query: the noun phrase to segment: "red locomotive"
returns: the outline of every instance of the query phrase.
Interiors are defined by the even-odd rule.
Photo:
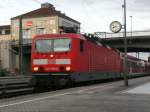
[[[34,86],[43,85],[49,86],[53,86],[69,84],[73,82],[78,82],[94,80],[113,78],[118,78],[122,77],[123,69],[123,59],[124,59],[122,54],[116,50],[111,48],[110,47],[103,44],[100,39],[94,36],[89,36],[78,34],[46,34],[42,35],[37,35],[33,38],[32,47],[32,52],[31,61],[33,76],[32,81],[34,84]],[[145,64],[145,62],[134,57],[128,56],[128,67],[127,71],[129,72],[136,73],[145,73],[146,69]]]

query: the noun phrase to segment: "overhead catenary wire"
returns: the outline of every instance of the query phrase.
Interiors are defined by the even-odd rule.
[[[91,30],[95,30],[95,28],[86,24],[82,23],[82,26],[86,26],[85,27],[90,29]]]
[[[90,16],[88,12],[88,8],[91,7],[89,4],[88,5],[86,0],[82,0],[81,2],[86,15],[88,20],[91,21],[89,23],[97,29],[94,30],[98,30],[99,29],[96,24],[93,20],[92,18],[94,18]]]

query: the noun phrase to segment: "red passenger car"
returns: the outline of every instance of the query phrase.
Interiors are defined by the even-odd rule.
[[[123,68],[123,58],[121,58],[121,53],[114,49],[110,48],[110,47],[103,44],[102,43],[99,38],[85,36],[78,34],[46,34],[42,35],[37,35],[33,38],[32,47],[32,56],[31,62],[33,75],[32,82],[33,82],[35,86],[40,85],[52,86],[59,85],[63,85],[68,84],[74,82],[80,82],[84,81],[95,80],[111,78],[117,78],[122,76]],[[130,64],[130,70],[132,69],[132,71],[133,72],[138,72],[139,69],[136,70],[136,66],[134,66],[134,64]],[[135,60],[130,57],[129,62],[133,61],[133,63],[139,61],[140,60]],[[143,69],[139,71],[144,73]],[[135,67],[133,69],[132,65]]]

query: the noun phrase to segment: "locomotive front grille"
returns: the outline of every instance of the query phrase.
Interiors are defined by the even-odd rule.
[[[62,65],[67,64],[71,64],[71,59],[34,59],[33,62],[34,65],[41,65],[54,64],[61,64]]]

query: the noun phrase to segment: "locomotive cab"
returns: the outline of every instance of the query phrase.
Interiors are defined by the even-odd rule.
[[[32,45],[32,54],[31,58],[32,66],[33,79],[37,81],[34,83],[39,82],[40,82],[40,85],[46,82],[50,83],[50,85],[54,85],[52,84],[57,83],[60,81],[60,82],[62,85],[66,83],[66,81],[71,77],[69,76],[74,70],[75,72],[76,67],[74,63],[75,63],[74,59],[76,58],[77,44],[78,44],[77,39],[78,38],[71,38],[75,36],[73,34],[67,35],[63,34],[60,34],[56,35],[38,35],[34,37]],[[44,78],[45,76],[45,79],[41,79]],[[53,80],[54,78],[55,80],[55,81]],[[65,80],[66,78],[67,80]],[[56,80],[57,79],[59,80]],[[42,81],[44,82],[41,82]]]
[[[33,67],[32,71],[35,72],[61,72],[70,71],[71,69],[70,65],[71,63],[71,59],[70,55],[71,49],[71,39],[67,38],[61,38],[53,39],[49,38],[51,39],[39,39],[35,40],[35,55],[36,55],[33,60]]]

